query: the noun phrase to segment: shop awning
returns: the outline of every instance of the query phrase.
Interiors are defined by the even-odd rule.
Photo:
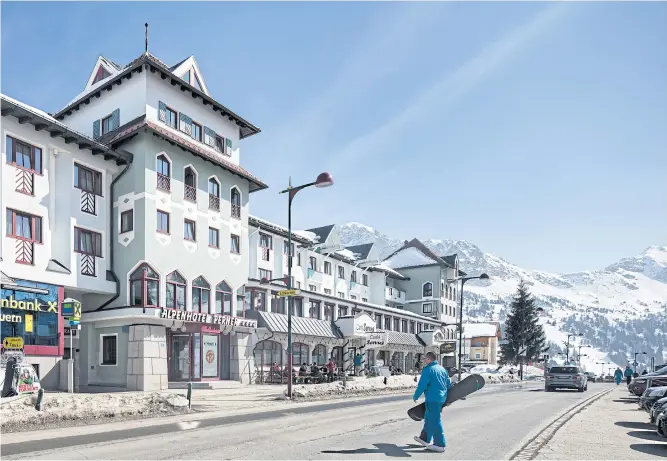
[[[415,334],[405,333],[400,332],[388,331],[388,345],[395,344],[409,346],[423,347],[426,345]]]
[[[329,321],[292,316],[292,334],[295,335],[342,339],[343,337],[333,323]],[[268,312],[256,311],[252,313],[257,315],[258,323],[258,327],[263,327],[272,332],[279,333],[287,333],[287,315]]]

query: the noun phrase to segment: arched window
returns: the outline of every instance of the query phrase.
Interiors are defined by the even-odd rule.
[[[170,191],[170,162],[164,154],[162,154],[157,157],[157,164],[156,168],[157,176],[157,188],[167,191]]]
[[[431,282],[425,282],[423,286],[423,293],[422,295],[424,298],[433,296],[433,286]]]
[[[335,363],[337,367],[342,367],[343,365],[343,348],[339,346],[335,346],[337,347],[332,348],[331,354],[331,358],[333,358]]]
[[[133,306],[159,306],[159,283],[160,279],[158,274],[152,267],[145,263],[143,263],[130,275],[130,304]]]
[[[174,271],[167,275],[166,292],[166,307],[174,309],[185,310],[186,306],[185,298],[186,282],[185,278],[177,271]]]
[[[317,363],[317,365],[322,366],[323,366],[327,363],[326,348],[324,345],[321,344],[314,347],[312,356],[313,362]]]
[[[232,311],[232,289],[225,281],[221,281],[216,287],[216,294],[215,313],[220,314],[231,315]]]
[[[299,366],[305,363],[308,364],[309,362],[309,349],[308,345],[301,343],[293,343],[292,347],[293,357],[293,365]]]
[[[209,200],[209,208],[213,210],[219,211],[220,207],[220,186],[218,182],[215,178],[210,178],[208,182]]]
[[[196,173],[193,168],[189,166],[185,168],[184,179],[184,198],[196,202],[197,197],[196,195],[197,178]]]
[[[264,371],[269,371],[272,364],[275,363],[282,368],[283,364],[283,357],[281,344],[277,342],[268,340],[264,340],[257,343],[253,351],[255,366],[257,368]]]
[[[232,187],[230,195],[231,209],[231,216],[240,219],[241,215],[241,196],[239,191],[236,187]]]
[[[201,276],[192,281],[192,310],[196,312],[205,313],[209,313],[210,284]]]

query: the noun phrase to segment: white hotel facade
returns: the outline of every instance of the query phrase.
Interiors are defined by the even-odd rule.
[[[349,368],[355,355],[361,355],[365,366],[389,364],[408,371],[426,350],[441,352],[443,363],[454,366],[454,353],[450,351],[456,336],[456,278],[460,273],[456,255],[437,256],[414,239],[382,262],[373,243],[343,248],[335,224],[294,233],[292,249],[287,246],[287,229],[248,214],[251,194],[269,187],[241,166],[239,143],[261,130],[212,98],[193,56],[171,67],[147,52],[123,67],[101,56],[95,64],[84,90],[54,116],[2,94],[2,237],[0,251],[2,278],[2,338],[22,336],[26,361],[35,365],[45,388],[63,388],[67,378],[61,359],[74,355],[76,390],[160,390],[181,382],[230,380],[245,383],[259,382],[271,363],[286,366],[286,298],[276,296],[285,283],[261,281],[287,277],[287,252],[293,252],[293,284],[299,291],[293,302],[294,363],[325,363],[332,356],[340,367]],[[68,296],[83,302],[82,327],[69,350],[60,305]]]

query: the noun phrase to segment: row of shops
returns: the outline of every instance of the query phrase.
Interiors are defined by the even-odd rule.
[[[4,277],[2,289],[2,337],[23,337],[25,361],[35,366],[44,388],[62,389],[67,368],[57,365],[61,359],[71,357],[69,333],[74,354],[74,388],[83,392],[100,386],[110,390],[140,390],[165,389],[173,382],[232,380],[247,383],[263,383],[263,376],[272,369],[287,370],[287,315],[261,311],[246,311],[246,318],[217,314],[205,314],[162,308],[126,307],[86,313],[82,319],[82,330],[70,332],[61,313],[64,291],[62,287],[25,281],[17,281]],[[384,366],[391,366],[406,373],[414,372],[420,356],[429,350],[439,353],[446,342],[442,331],[437,329],[416,334],[378,330],[374,319],[366,313],[359,313],[354,316],[341,316],[335,321],[292,316],[293,364],[297,368],[303,364],[323,366],[332,358],[340,372],[357,373]],[[446,364],[455,355],[451,351],[440,358]]]

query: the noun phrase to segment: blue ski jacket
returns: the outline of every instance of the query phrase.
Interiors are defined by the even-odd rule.
[[[447,398],[447,393],[451,386],[451,381],[445,368],[439,365],[437,361],[434,361],[424,367],[416,390],[412,400],[417,400],[423,393],[425,397],[425,401],[430,402],[439,402],[444,403]]]

